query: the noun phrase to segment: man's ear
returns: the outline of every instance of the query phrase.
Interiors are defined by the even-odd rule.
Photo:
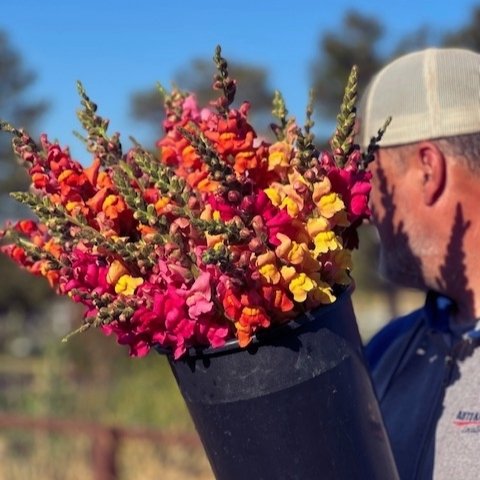
[[[417,152],[419,164],[423,178],[422,182],[423,192],[423,198],[425,205],[430,205],[434,204],[443,192],[445,187],[446,175],[446,161],[444,153],[439,149],[437,145],[431,142],[420,142],[417,147]]]

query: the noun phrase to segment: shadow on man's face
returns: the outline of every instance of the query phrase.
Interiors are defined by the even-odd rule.
[[[388,178],[385,170],[377,163],[374,170],[377,203],[371,205],[372,216],[380,237],[380,274],[390,281],[402,286],[423,289],[425,285],[421,258],[415,255],[411,246],[411,241],[403,220],[395,222],[397,216],[403,219],[408,214],[414,215],[414,212],[397,212],[397,208],[401,209],[403,205],[395,206],[395,186],[392,178]],[[396,181],[401,181],[397,177]]]
[[[451,295],[455,299],[456,295],[462,294],[462,304],[464,307],[468,306],[471,311],[467,311],[461,312],[469,316],[472,320],[475,318],[474,305],[474,297],[472,289],[469,286],[469,280],[466,273],[466,269],[464,243],[465,234],[471,226],[471,222],[464,219],[464,213],[461,203],[457,203],[455,213],[450,239],[445,254],[436,282],[439,286],[439,290]]]
[[[413,238],[414,232],[406,231],[404,220],[410,214],[414,222],[415,211],[401,211],[405,206],[395,204],[395,183],[402,182],[402,177],[398,176],[394,179],[388,177],[381,165],[375,164],[375,181],[377,203],[372,206],[372,215],[381,238],[381,255],[380,264],[381,274],[395,283],[408,287],[424,289],[435,289],[455,300],[460,291],[462,295],[462,303],[468,302],[473,306],[473,292],[469,287],[469,283],[466,272],[464,242],[466,233],[470,227],[471,222],[465,220],[461,203],[457,204],[454,218],[437,219],[440,222],[452,222],[451,236],[442,259],[438,259],[440,266],[438,275],[433,281],[425,278],[423,267],[424,263],[433,259],[421,258],[414,247],[427,239]]]

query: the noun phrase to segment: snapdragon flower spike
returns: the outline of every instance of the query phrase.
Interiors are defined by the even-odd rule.
[[[347,81],[343,99],[340,108],[340,112],[337,117],[337,127],[331,141],[331,145],[336,162],[341,167],[343,167],[354,145],[354,128],[356,116],[356,108],[355,106],[357,98],[358,78],[358,66],[353,66]]]
[[[122,147],[120,141],[119,134],[115,134],[110,137],[107,133],[109,121],[106,119],[97,115],[97,106],[88,96],[81,82],[77,82],[77,89],[80,96],[83,109],[80,109],[77,113],[78,118],[87,134],[87,138],[83,138],[80,134],[76,134],[85,144],[88,151],[95,155],[100,161],[103,166],[109,166],[116,165],[119,159],[122,158]]]
[[[286,132],[288,124],[288,111],[286,107],[285,101],[281,93],[277,90],[275,90],[273,99],[272,104],[273,106],[272,111],[272,115],[280,121],[280,125],[273,123],[272,122],[270,126],[278,141],[284,140],[286,136]]]
[[[221,47],[217,45],[213,59],[218,71],[214,78],[213,88],[216,90],[222,90],[223,95],[218,98],[213,104],[222,116],[227,117],[229,107],[234,101],[236,90],[236,81],[229,77],[227,61],[221,55]]]

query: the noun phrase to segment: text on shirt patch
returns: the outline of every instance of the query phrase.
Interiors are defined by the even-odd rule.
[[[469,411],[459,410],[453,423],[462,433],[480,433],[480,412],[476,411]]]

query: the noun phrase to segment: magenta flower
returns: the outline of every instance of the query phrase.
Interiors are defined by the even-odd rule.
[[[288,214],[286,209],[280,209],[274,206],[263,190],[262,190],[257,193],[253,207],[254,213],[261,216],[263,218],[267,232],[268,240],[273,246],[277,246],[281,243],[277,237],[277,233],[282,233],[290,237],[294,235],[295,230],[292,224],[292,217]]]

